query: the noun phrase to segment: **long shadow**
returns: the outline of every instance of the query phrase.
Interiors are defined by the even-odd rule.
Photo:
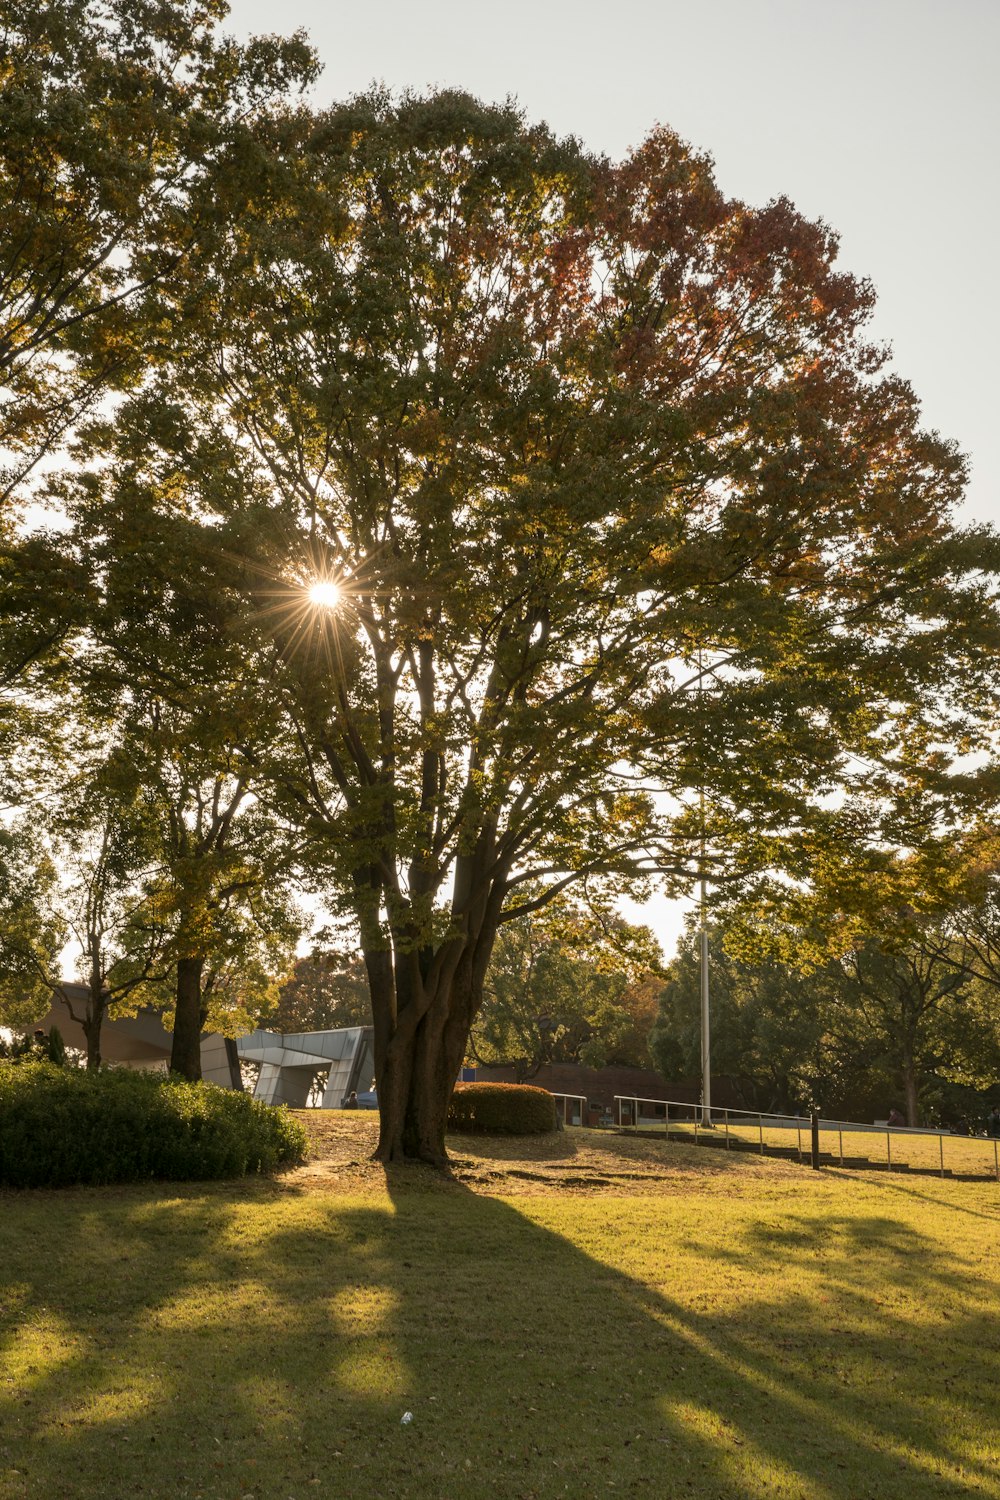
[[[915,1187],[901,1181],[888,1179],[879,1186],[905,1197],[924,1202],[946,1210],[986,1221],[1000,1231],[1000,1191],[997,1197],[997,1206],[993,1212],[987,1212],[958,1202],[955,1197],[941,1198],[929,1192],[918,1191]]]
[[[532,1139],[532,1161],[558,1162],[570,1161],[579,1154],[579,1142],[567,1132],[560,1131],[549,1135],[541,1135]],[[510,1161],[522,1159],[524,1152],[524,1136],[473,1136],[477,1155],[484,1160]],[[463,1154],[460,1148],[454,1155],[456,1159],[461,1159]]]
[[[1000,1494],[994,1417],[1000,1370],[994,1307],[982,1304],[983,1279],[972,1253],[962,1258],[893,1216],[835,1217],[764,1210],[747,1218],[727,1212],[727,1198],[706,1199],[704,1215],[673,1198],[490,1199],[427,1172],[388,1172],[387,1195],[337,1196],[274,1185],[13,1195],[0,1198],[0,1497],[187,1496],[300,1500],[312,1494],[524,1500],[654,1493],[705,1500],[893,1500]]]

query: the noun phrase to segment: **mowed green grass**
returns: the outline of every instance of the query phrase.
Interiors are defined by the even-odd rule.
[[[0,1497],[255,1497],[259,1500],[308,1500],[308,1496],[571,1497],[638,1496],[834,1500],[1000,1495],[1000,1189],[995,1185],[851,1176],[731,1157],[705,1165],[694,1149],[673,1145],[662,1185],[556,1186],[526,1177],[505,1197],[417,1170],[391,1173],[353,1165],[327,1181],[300,1173],[285,1181],[0,1194]],[[568,1173],[582,1133],[568,1133],[561,1149]]]

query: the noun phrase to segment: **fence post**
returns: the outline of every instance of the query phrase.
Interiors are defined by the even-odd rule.
[[[819,1115],[817,1111],[812,1111],[810,1116],[811,1130],[811,1168],[818,1170],[820,1165],[819,1128]]]
[[[945,1174],[944,1163],[943,1141],[944,1137],[942,1131],[939,1135],[940,1176],[943,1178]]]
[[[759,1132],[760,1150],[762,1157],[765,1153],[762,1125],[762,1117],[759,1112],[758,1117]]]

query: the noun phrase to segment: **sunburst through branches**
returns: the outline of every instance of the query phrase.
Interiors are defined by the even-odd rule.
[[[330,580],[317,580],[308,588],[308,597],[311,604],[318,607],[329,609],[335,609],[341,601],[341,590],[338,584]]]

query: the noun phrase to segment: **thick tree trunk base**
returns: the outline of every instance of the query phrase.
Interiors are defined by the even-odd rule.
[[[448,1158],[445,1143],[446,1122],[451,1093],[447,1070],[433,1053],[428,1057],[425,1045],[388,1051],[378,1075],[378,1098],[380,1117],[380,1133],[373,1159],[384,1163],[421,1163],[438,1167],[447,1166]]]
[[[377,1024],[375,1058],[381,1131],[373,1159],[384,1164],[423,1164],[446,1170],[450,1162],[445,1140],[451,1099],[468,1040],[469,1026],[474,1013],[468,976],[460,983],[456,980],[436,994],[411,1032],[401,1020],[397,1028],[386,1025],[383,1037]],[[380,993],[372,983],[372,1006],[376,1020],[386,1009],[379,1006]]]
[[[445,1168],[449,1161],[444,1139],[443,1112],[435,1100],[429,1109],[421,1109],[420,1104],[411,1096],[405,1107],[393,1109],[391,1100],[380,1100],[380,1136],[372,1159],[387,1164],[421,1164]]]
[[[411,1153],[406,1151],[401,1147],[378,1147],[369,1160],[387,1165],[426,1165],[441,1169],[446,1168],[450,1165],[450,1159],[446,1152],[435,1152],[428,1150]]]

